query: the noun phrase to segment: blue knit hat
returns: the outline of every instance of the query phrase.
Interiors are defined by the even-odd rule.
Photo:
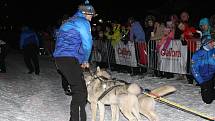
[[[209,19],[207,18],[202,18],[199,23],[199,26],[205,25],[209,25]]]

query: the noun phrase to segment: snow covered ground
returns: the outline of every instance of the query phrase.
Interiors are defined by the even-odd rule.
[[[27,70],[24,64],[23,59],[21,54],[17,53],[9,53],[6,61],[7,65],[7,73],[0,73],[0,121],[69,121],[69,108],[71,97],[65,95],[61,87],[61,83],[60,76],[56,72],[53,61],[48,57],[40,57],[40,62],[41,72],[39,76],[32,74],[26,74]],[[211,117],[215,116],[215,102],[209,105],[203,103],[199,94],[200,88],[193,85],[189,85],[186,80],[166,79],[162,79],[149,77],[137,76],[130,76],[130,74],[122,73],[112,72],[112,76],[116,78],[130,82],[134,82],[140,84],[144,88],[152,89],[166,84],[172,85],[176,87],[177,91],[174,93],[165,97],[167,99],[206,114]],[[169,106],[158,102],[156,104],[156,110],[160,118],[160,121],[207,121],[207,120],[181,110]],[[110,107],[106,106],[105,121],[111,121]],[[89,103],[86,108],[87,114],[87,121],[91,121],[91,113]],[[120,114],[120,121],[126,121],[126,119]],[[143,121],[148,121],[147,120],[143,115]]]

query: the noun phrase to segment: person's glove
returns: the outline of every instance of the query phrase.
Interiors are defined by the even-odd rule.
[[[86,63],[81,64],[81,68],[86,69],[84,68],[89,68],[89,63],[88,62]]]

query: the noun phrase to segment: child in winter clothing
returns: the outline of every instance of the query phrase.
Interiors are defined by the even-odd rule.
[[[213,41],[206,38],[203,38],[203,41],[201,49],[195,52],[192,57],[192,64],[191,68],[192,70],[192,74],[194,77],[196,82],[200,85],[201,89],[201,93],[202,99],[206,104],[211,104],[215,98],[215,88],[214,90],[215,84],[215,49],[214,49],[212,44],[211,44]]]

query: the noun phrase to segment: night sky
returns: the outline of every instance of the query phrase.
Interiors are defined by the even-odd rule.
[[[95,8],[97,13],[101,16],[107,19],[124,20],[131,16],[142,18],[151,13],[156,15],[169,14],[175,13],[178,14],[183,10],[188,10],[193,18],[196,19],[207,16],[211,15],[215,10],[212,3],[213,0],[206,0],[202,1],[192,0],[147,0],[149,1],[143,0],[90,0],[90,2]],[[1,0],[1,3],[7,3],[7,7],[5,7],[1,10],[1,14],[6,16],[7,15],[10,17],[6,20],[5,24],[21,25],[24,24],[31,24],[35,26],[42,26],[50,24],[56,24],[59,19],[65,14],[67,14],[70,16],[73,14],[79,4],[83,2],[83,0],[25,0]]]

